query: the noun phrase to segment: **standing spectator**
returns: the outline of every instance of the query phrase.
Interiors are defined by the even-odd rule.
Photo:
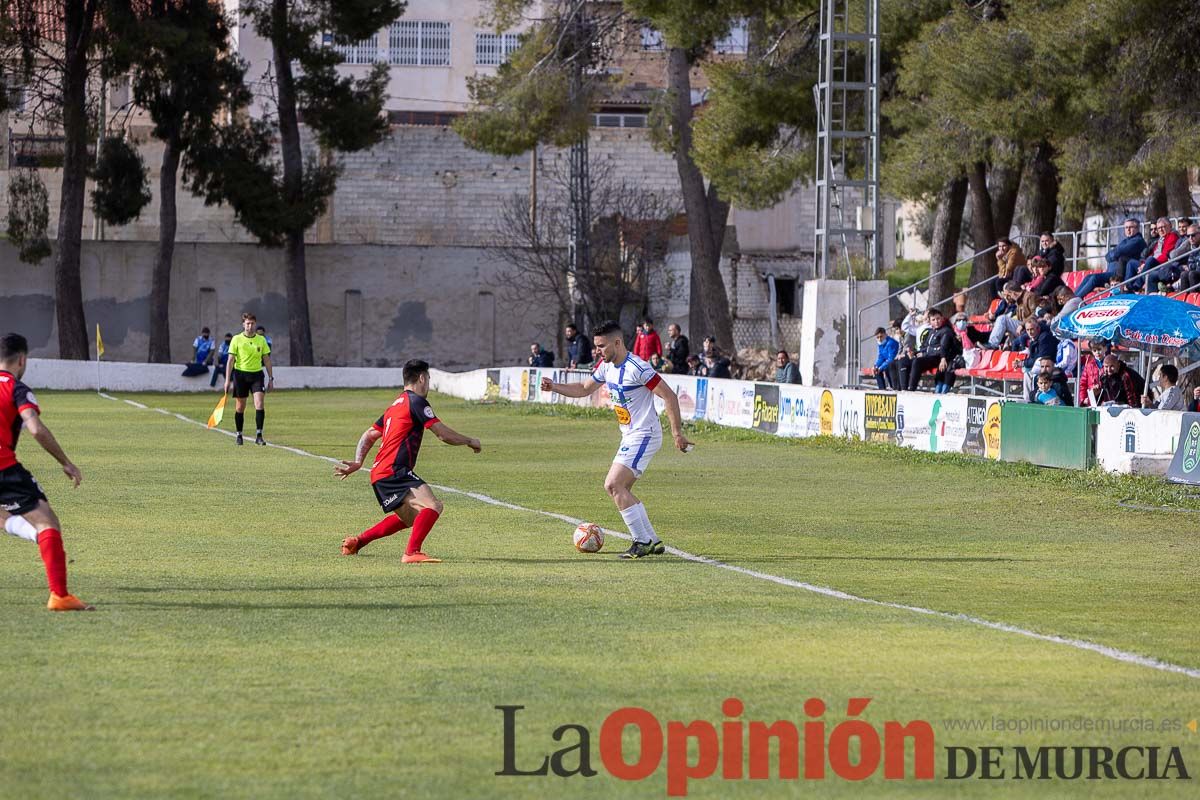
[[[224,336],[224,340],[217,352],[216,359],[210,383],[210,387],[215,387],[218,377],[224,375],[226,371],[226,367],[229,356],[229,350],[233,335],[227,332]]]
[[[1179,287],[1181,291],[1195,291],[1200,285],[1200,225],[1192,224],[1187,229],[1189,246],[1193,248],[1184,265],[1184,270],[1181,277]]]
[[[777,365],[775,376],[775,383],[792,384],[798,384],[801,382],[799,373],[796,364],[792,362],[787,352],[781,349],[777,353],[776,359]]]
[[[690,350],[688,338],[682,334],[680,326],[672,322],[668,327],[669,340],[666,349],[666,357],[672,366],[672,372],[682,374],[687,373]]]
[[[1098,405],[1102,406],[1110,404],[1125,405],[1136,408],[1141,406],[1141,395],[1129,370],[1115,355],[1110,354],[1104,357],[1098,399]]]
[[[1142,407],[1163,410],[1181,411],[1186,410],[1187,404],[1186,399],[1177,385],[1179,376],[1178,369],[1170,364],[1163,364],[1158,370],[1158,382],[1160,389],[1159,399],[1155,402],[1148,392],[1143,399]]]
[[[257,335],[262,336],[267,344],[268,348],[272,348],[273,344],[271,338],[267,334],[265,327],[259,324],[256,329]]]
[[[531,354],[529,357],[528,362],[531,367],[539,367],[546,368],[553,367],[554,363],[554,353],[543,349],[536,342],[531,344],[530,349]]]
[[[1124,238],[1106,253],[1107,272],[1086,276],[1075,293],[1076,297],[1084,298],[1097,288],[1102,287],[1114,280],[1122,281],[1127,262],[1137,258],[1146,247],[1146,243],[1140,231],[1140,222],[1133,217],[1124,221]]]
[[[575,323],[570,323],[565,326],[564,333],[567,347],[568,368],[573,369],[588,368],[593,359],[591,343],[579,331]]]
[[[654,354],[661,356],[663,352],[662,344],[659,336],[654,329],[652,320],[646,317],[639,329],[633,348],[634,355],[648,362]]]
[[[958,337],[946,324],[945,316],[937,309],[933,308],[928,311],[930,335],[911,365],[907,388],[910,392],[916,390],[923,372],[930,369],[935,369],[935,393],[946,393],[953,386],[954,378],[953,360],[958,354]]]
[[[877,359],[873,368],[873,372],[879,389],[898,389],[898,366],[895,362],[899,351],[899,342],[887,335],[885,329],[881,327],[876,329],[875,336],[878,347]]]
[[[1022,250],[1014,245],[1008,237],[1001,237],[997,240],[996,247],[997,275],[994,281],[994,291],[998,296],[1007,282],[1014,282],[1019,286],[1029,282],[1032,278],[1032,274],[1026,265],[1026,258]]]
[[[1051,274],[1061,277],[1065,270],[1065,251],[1061,243],[1056,241],[1051,232],[1041,232],[1039,239],[1039,248],[1037,255],[1047,261],[1051,266]]]
[[[1104,339],[1096,338],[1089,341],[1089,356],[1084,357],[1080,372],[1078,406],[1092,406],[1091,389],[1098,393],[1103,372],[1103,360],[1110,352],[1110,345]]]

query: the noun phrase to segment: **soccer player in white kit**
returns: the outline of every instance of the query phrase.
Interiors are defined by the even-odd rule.
[[[606,385],[622,434],[621,443],[605,481],[605,489],[613,499],[633,539],[632,546],[619,557],[629,559],[665,553],[665,547],[653,529],[643,504],[632,494],[632,488],[662,444],[663,433],[654,402],[654,394],[663,399],[675,444],[680,451],[688,452],[693,445],[682,433],[681,416],[676,394],[647,363],[627,350],[619,324],[614,321],[605,321],[592,331],[594,345],[602,352],[602,359],[581,383],[556,383],[548,378],[542,378],[540,389],[571,397],[586,397]]]

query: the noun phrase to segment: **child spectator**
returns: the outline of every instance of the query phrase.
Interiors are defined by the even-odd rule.
[[[1062,399],[1054,387],[1053,375],[1049,372],[1043,372],[1039,374],[1037,379],[1038,391],[1036,398],[1036,402],[1043,405],[1058,406],[1063,405]]]

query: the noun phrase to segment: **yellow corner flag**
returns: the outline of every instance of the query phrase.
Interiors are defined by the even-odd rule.
[[[211,429],[220,425],[223,418],[223,413],[228,395],[223,394],[215,409],[210,416],[207,423],[207,428]]]
[[[105,351],[104,344],[102,338],[99,324],[97,322],[96,327],[96,344],[97,358],[102,357]]]

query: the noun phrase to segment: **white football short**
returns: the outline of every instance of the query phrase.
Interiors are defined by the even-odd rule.
[[[630,469],[639,479],[662,444],[663,436],[661,427],[651,430],[635,430],[623,435],[619,448],[612,462],[620,464]]]

